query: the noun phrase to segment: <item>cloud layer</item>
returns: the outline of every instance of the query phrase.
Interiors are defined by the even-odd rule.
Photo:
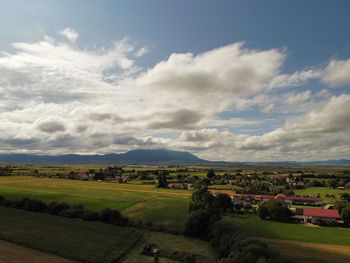
[[[243,43],[236,43],[197,54],[187,53],[175,53],[150,68],[141,68],[138,64],[138,59],[149,52],[148,48],[134,45],[126,38],[115,42],[109,48],[81,49],[77,44],[79,34],[70,27],[58,32],[67,39],[63,43],[46,35],[42,41],[13,43],[13,52],[0,51],[0,148],[2,152],[71,153],[98,153],[119,152],[141,147],[148,148],[164,147],[192,151],[204,158],[230,160],[300,159],[337,158],[349,156],[350,98],[346,92],[333,94],[333,87],[350,85],[349,72],[349,60],[332,60],[323,67],[305,69],[292,73],[283,72],[283,66],[287,59],[287,51],[283,49],[256,50],[247,48]],[[310,80],[317,81],[324,87],[316,91],[303,88]]]

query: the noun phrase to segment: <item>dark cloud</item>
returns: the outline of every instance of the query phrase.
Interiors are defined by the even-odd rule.
[[[165,113],[161,113],[156,115],[157,119],[159,119],[162,121],[156,121],[152,122],[149,124],[149,128],[154,129],[189,129],[194,128],[203,117],[203,116],[200,112],[194,111],[183,109],[184,110],[180,110],[173,112]]]
[[[65,126],[62,122],[54,120],[49,120],[51,121],[45,121],[38,125],[38,129],[43,132],[50,133],[62,132],[66,130]]]

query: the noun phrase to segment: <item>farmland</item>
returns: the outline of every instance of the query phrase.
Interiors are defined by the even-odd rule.
[[[0,226],[0,238],[17,244],[26,246],[46,252],[62,256],[67,258],[84,262],[108,262],[120,258],[140,240],[143,234],[140,230],[122,227],[118,227],[106,224],[95,222],[85,222],[81,220],[74,220],[43,214],[34,213],[0,207],[0,214],[1,219]]]
[[[132,219],[155,224],[160,224],[177,230],[181,230],[185,218],[188,212],[188,204],[191,193],[189,191],[162,189],[155,188],[155,185],[139,185],[108,183],[102,182],[82,181],[29,177],[30,176],[13,176],[11,177],[0,177],[0,193],[7,198],[18,199],[25,197],[37,198],[46,202],[50,202],[59,200],[71,204],[83,204],[86,208],[97,211],[107,207],[120,210]]]
[[[290,224],[277,222],[275,221],[263,220],[256,216],[251,216],[246,218],[234,217],[229,217],[225,220],[230,220],[241,228],[243,232],[251,236],[266,238],[278,239],[302,242],[309,242],[327,244],[332,244],[350,246],[350,229],[325,227],[308,226],[301,224]]]
[[[344,190],[334,189],[327,187],[312,187],[304,189],[299,189],[294,192],[299,195],[307,195],[316,196],[319,194],[325,203],[333,203],[333,204],[338,200],[340,199],[340,195],[344,193],[349,193],[350,195],[350,190],[348,189]],[[328,196],[326,195],[334,195],[335,197],[336,198],[331,198]]]
[[[26,259],[26,263],[74,263],[74,261],[68,260],[64,258],[41,252],[40,251],[31,249],[11,243],[1,240],[0,241],[0,263],[19,262],[23,261],[24,257]]]
[[[139,254],[143,244],[151,242],[159,245],[160,250],[179,253],[185,252],[194,254],[198,256],[200,262],[206,263],[215,262],[215,258],[214,254],[205,242],[180,236],[163,233],[154,233],[149,231],[132,228],[115,226],[98,222],[88,222],[77,219],[71,219],[44,214],[0,207],[0,239],[6,240],[21,245],[82,262],[114,262],[122,259],[128,262],[146,262],[154,259]],[[45,255],[35,252],[40,255],[30,255],[31,258],[44,258],[42,262],[49,262],[58,263],[60,259],[52,256],[52,261],[45,260]],[[162,257],[160,262],[172,262]],[[7,247],[11,246],[12,251],[16,249],[16,246],[7,245]]]

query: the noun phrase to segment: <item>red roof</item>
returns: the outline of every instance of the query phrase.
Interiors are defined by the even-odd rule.
[[[312,208],[304,208],[303,210],[304,216],[315,217],[329,218],[333,218],[336,219],[340,217],[338,210],[334,209],[328,210],[330,209]]]

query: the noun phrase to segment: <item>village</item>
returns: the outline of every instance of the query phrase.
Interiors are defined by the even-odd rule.
[[[300,169],[273,169],[272,171],[248,170],[237,168],[204,168],[199,166],[193,167],[135,167],[109,166],[102,169],[90,169],[84,172],[71,171],[65,174],[58,174],[49,176],[77,180],[91,180],[125,184],[141,184],[152,185],[156,187],[176,190],[193,191],[200,185],[204,185],[208,188],[208,192],[215,196],[219,194],[229,196],[232,206],[225,209],[225,213],[230,215],[247,216],[258,213],[260,207],[265,203],[277,201],[290,210],[289,222],[327,226],[344,226],[344,217],[342,213],[343,208],[347,206],[350,200],[349,188],[350,190],[349,171],[345,170],[337,172],[318,172],[310,170],[304,171]],[[315,192],[316,188],[320,192]]]

